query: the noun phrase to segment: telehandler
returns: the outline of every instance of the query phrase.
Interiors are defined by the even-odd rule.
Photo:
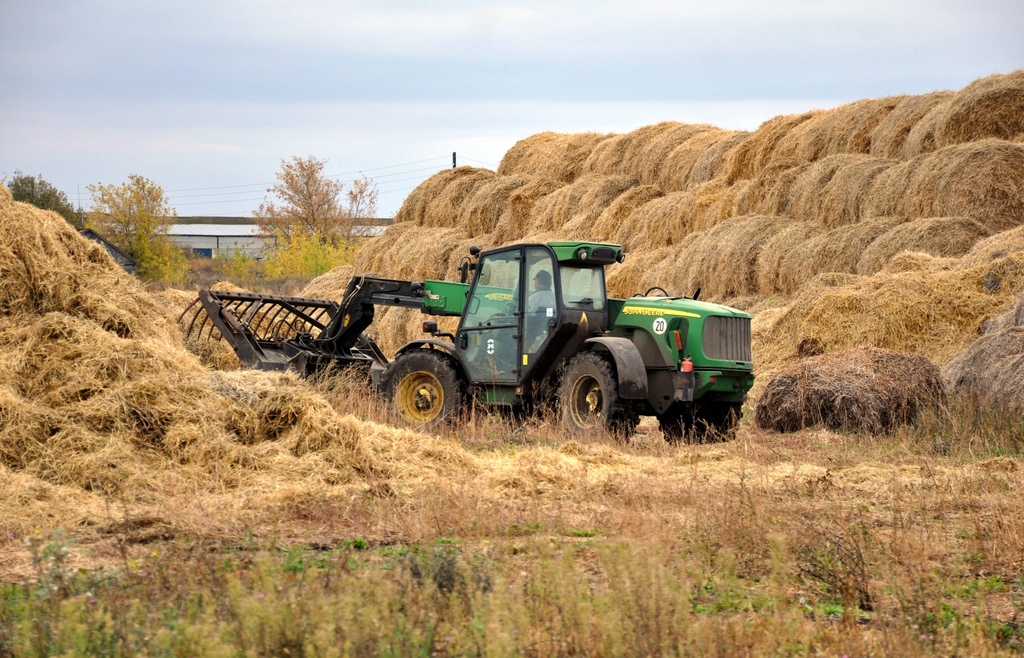
[[[231,345],[245,367],[313,374],[330,366],[363,367],[399,415],[411,423],[428,426],[453,420],[472,404],[527,413],[554,406],[568,429],[577,433],[602,428],[629,436],[643,415],[655,415],[667,440],[700,442],[728,437],[740,415],[743,402],[754,381],[751,356],[751,315],[738,310],[692,298],[672,296],[658,287],[624,300],[607,297],[604,267],[625,260],[620,245],[581,241],[558,241],[546,243],[518,244],[482,251],[474,246],[460,267],[461,281],[403,281],[365,275],[352,278],[341,301],[205,290],[198,294],[206,314],[197,313],[188,333],[209,336],[214,326]],[[439,331],[436,320],[422,322],[426,337],[404,344],[390,361],[367,333],[377,306],[414,307],[427,315],[460,317],[455,334]]]

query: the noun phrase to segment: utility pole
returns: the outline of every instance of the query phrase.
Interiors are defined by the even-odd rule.
[[[456,152],[453,152],[452,155],[452,168],[456,168],[457,164],[456,163]]]

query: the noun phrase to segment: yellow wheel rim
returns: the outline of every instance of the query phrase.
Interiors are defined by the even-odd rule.
[[[399,383],[396,392],[395,399],[399,413],[414,422],[426,423],[438,418],[444,406],[445,397],[443,387],[435,375],[426,371],[418,371],[407,374]]]
[[[570,398],[570,411],[577,426],[584,427],[592,425],[601,417],[601,409],[603,398],[599,383],[595,378],[588,375],[584,375],[578,378],[573,385]]]

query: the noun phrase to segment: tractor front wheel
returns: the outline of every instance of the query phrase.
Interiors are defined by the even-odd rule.
[[[605,430],[626,436],[633,434],[639,417],[620,400],[618,393],[618,381],[613,367],[609,361],[597,353],[587,352],[575,356],[569,363],[564,375],[560,394],[563,422],[571,432],[586,432],[596,430]]]
[[[416,349],[400,355],[389,365],[384,377],[384,390],[396,414],[406,422],[413,425],[431,427],[453,422],[461,413],[464,402],[463,386],[457,372],[449,359],[436,351],[424,349]]]

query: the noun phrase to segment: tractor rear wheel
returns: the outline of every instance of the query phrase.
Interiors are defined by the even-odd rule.
[[[462,383],[455,368],[447,357],[433,350],[417,349],[402,354],[389,365],[384,377],[384,391],[397,415],[409,424],[430,427],[453,422],[461,413],[464,403],[464,392]]]
[[[569,363],[563,378],[560,395],[563,423],[571,432],[585,432],[597,430],[606,430],[625,436],[632,435],[638,423],[639,417],[620,400],[618,393],[618,381],[612,364],[598,353],[586,352],[574,357]]]

